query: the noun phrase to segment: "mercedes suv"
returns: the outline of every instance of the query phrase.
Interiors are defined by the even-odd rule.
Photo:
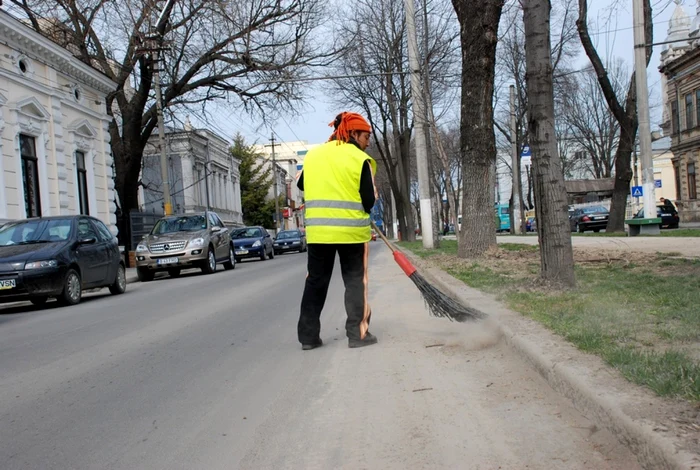
[[[137,275],[141,282],[152,281],[157,271],[167,271],[171,277],[178,277],[182,269],[199,268],[206,274],[215,272],[218,263],[222,263],[225,269],[234,269],[236,263],[230,233],[216,213],[212,212],[167,216],[157,222],[150,233],[143,238],[136,248]]]

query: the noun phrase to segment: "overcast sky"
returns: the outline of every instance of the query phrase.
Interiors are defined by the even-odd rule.
[[[594,34],[600,54],[607,57],[613,56],[623,58],[631,71],[633,67],[632,59],[633,55],[632,0],[620,0],[616,10],[610,11],[611,0],[591,0],[589,8],[592,34]],[[330,134],[330,129],[327,125],[341,109],[332,107],[322,93],[311,86],[309,95],[316,97],[306,104],[302,117],[280,116],[274,128],[277,138],[285,141],[304,140],[310,144],[324,142]],[[259,123],[254,123],[241,112],[219,111],[215,130],[229,139],[239,130],[249,143],[268,143],[272,130],[268,127],[259,128]],[[661,119],[659,74],[658,70],[660,53],[663,46],[656,46],[648,70],[648,82],[652,91],[651,106],[657,105],[652,110],[652,129],[658,128]],[[652,0],[654,20],[654,41],[658,42],[666,39],[669,20],[676,6],[673,0]],[[685,11],[693,18],[696,13],[696,0],[684,0]],[[579,67],[587,67],[589,62],[582,50],[578,59]]]

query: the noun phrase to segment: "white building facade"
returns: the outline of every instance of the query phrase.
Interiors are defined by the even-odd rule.
[[[168,160],[168,172],[172,205],[174,214],[191,213],[209,209],[217,213],[227,226],[243,226],[240,181],[240,162],[232,156],[229,150],[231,144],[220,136],[206,129],[193,129],[187,121],[183,130],[168,130],[166,134],[166,153]],[[163,213],[163,191],[160,164],[159,137],[156,132],[149,140],[144,152],[140,194],[140,204],[145,212]]]
[[[30,217],[63,215],[84,213],[99,218],[116,234],[117,230],[113,165],[108,128],[111,119],[106,112],[105,97],[118,86],[99,71],[81,62],[65,49],[39,34],[5,12],[0,10],[0,127],[0,219],[12,220]]]

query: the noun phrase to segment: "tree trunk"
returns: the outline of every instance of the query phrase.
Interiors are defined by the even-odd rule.
[[[628,130],[627,127],[622,127],[615,159],[615,178],[610,210],[606,232],[625,232],[624,222],[627,208],[627,202],[630,191],[630,184],[633,176],[633,172],[631,166],[631,156],[637,131],[637,120],[633,119],[633,128]],[[633,79],[632,86],[634,87],[635,83]],[[634,106],[630,109],[637,110]]]
[[[460,38],[462,54],[460,145],[463,176],[462,209],[462,229],[459,235],[458,256],[464,258],[482,256],[491,247],[496,245],[495,219],[493,210],[495,181],[492,169],[496,161],[493,109],[496,46],[498,39],[498,29],[504,0],[451,0],[460,24]]]
[[[535,202],[538,219],[538,235],[540,247],[541,267],[541,276],[544,280],[568,287],[575,287],[574,265],[570,230],[567,216],[568,208],[561,161],[558,154],[554,121],[554,103],[550,35],[550,18],[551,4],[549,0],[529,0],[524,3],[524,21],[525,31],[528,104],[528,125],[535,181]]]
[[[606,232],[624,232],[624,223],[633,172],[631,166],[631,156],[635,143],[638,126],[638,121],[636,113],[636,77],[633,72],[626,97],[624,118],[620,125],[620,136],[615,158],[615,178],[610,210]]]

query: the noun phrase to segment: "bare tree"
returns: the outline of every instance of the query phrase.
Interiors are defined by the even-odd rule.
[[[79,59],[99,69],[119,85],[106,99],[107,113],[113,117],[109,129],[116,170],[116,186],[125,215],[138,205],[138,184],[144,147],[157,123],[154,95],[154,68],[161,67],[163,106],[168,107],[204,107],[212,100],[229,97],[249,110],[263,111],[273,106],[289,110],[302,96],[298,85],[288,79],[301,76],[307,67],[325,64],[329,54],[311,40],[311,34],[321,20],[321,2],[316,0],[233,2],[218,0],[176,0],[169,20],[157,31],[153,30],[161,2],[154,0],[9,0],[13,4],[22,9],[35,29],[68,47]],[[155,63],[153,49],[164,47],[161,64]],[[154,34],[165,39],[162,45],[148,39]]]
[[[493,213],[495,177],[493,170],[496,159],[493,106],[496,50],[499,23],[504,2],[500,0],[452,0],[460,25],[460,38],[462,54],[462,84],[460,138],[460,150],[464,183],[462,197],[462,229],[459,236],[458,254],[461,258],[482,256],[488,248],[496,245],[495,224]]]
[[[571,236],[567,214],[568,207],[561,162],[557,154],[557,143],[555,139],[554,97],[553,73],[550,38],[550,16],[551,4],[549,0],[523,0],[525,27],[528,105],[528,129],[533,156],[533,167],[535,174],[535,203],[538,220],[538,235],[540,247],[541,269],[541,277],[547,281],[572,288],[575,284],[573,256]]]
[[[608,106],[594,71],[590,69],[576,77],[576,80],[570,80],[563,95],[562,118],[566,125],[568,139],[576,144],[577,150],[583,154],[582,163],[593,178],[612,178],[615,165],[616,150],[618,146],[620,126]],[[622,61],[618,60],[613,64],[606,66],[616,95],[622,95],[626,86],[627,72]]]
[[[630,184],[633,174],[631,166],[631,155],[633,150],[638,128],[638,123],[636,109],[636,82],[634,72],[628,84],[624,105],[620,101],[620,97],[616,92],[613,82],[608,71],[591,39],[588,26],[588,0],[578,0],[579,6],[579,17],[577,21],[577,26],[580,39],[586,53],[595,71],[600,86],[609,108],[620,126],[619,142],[615,153],[615,181],[608,223],[606,231],[613,232],[624,232],[624,221]],[[652,10],[650,0],[644,0],[645,34],[647,66],[651,57],[653,36]]]
[[[403,0],[359,0],[343,11],[337,27],[343,37],[346,54],[334,65],[336,75],[347,75],[352,76],[334,80],[328,91],[343,108],[353,107],[361,110],[369,119],[373,129],[373,150],[383,164],[394,196],[400,234],[403,240],[415,240],[415,223],[411,201],[411,153],[410,140],[413,128],[405,23],[405,14]],[[442,95],[444,90],[449,88],[449,74],[443,73],[452,67],[451,55],[453,34],[449,33],[449,18],[445,16],[439,1],[434,0],[423,6],[428,17],[427,22],[417,22],[423,37],[421,49],[428,72],[433,77],[428,84],[432,93]]]
[[[503,31],[497,50],[496,117],[494,123],[498,131],[496,135],[501,167],[507,169],[511,176],[514,169],[517,173],[516,178],[524,179],[520,173],[521,165],[513,169],[512,163],[509,98],[509,85],[514,84],[516,93],[516,131],[515,140],[517,149],[521,148],[528,143],[528,129],[527,122],[528,96],[526,87],[525,46],[523,24],[523,13],[521,3],[514,0],[504,11]],[[578,53],[578,39],[575,22],[577,10],[576,0],[553,0],[551,16],[552,32],[552,63],[554,78],[555,96],[561,95],[561,87],[568,82],[563,78],[570,74],[571,62]],[[527,189],[525,197],[521,195],[520,200],[528,207],[533,207],[532,183],[530,169],[526,168],[525,182],[520,185],[522,193]],[[511,194],[511,227],[514,227],[512,199]],[[565,158],[566,153],[560,155]]]

